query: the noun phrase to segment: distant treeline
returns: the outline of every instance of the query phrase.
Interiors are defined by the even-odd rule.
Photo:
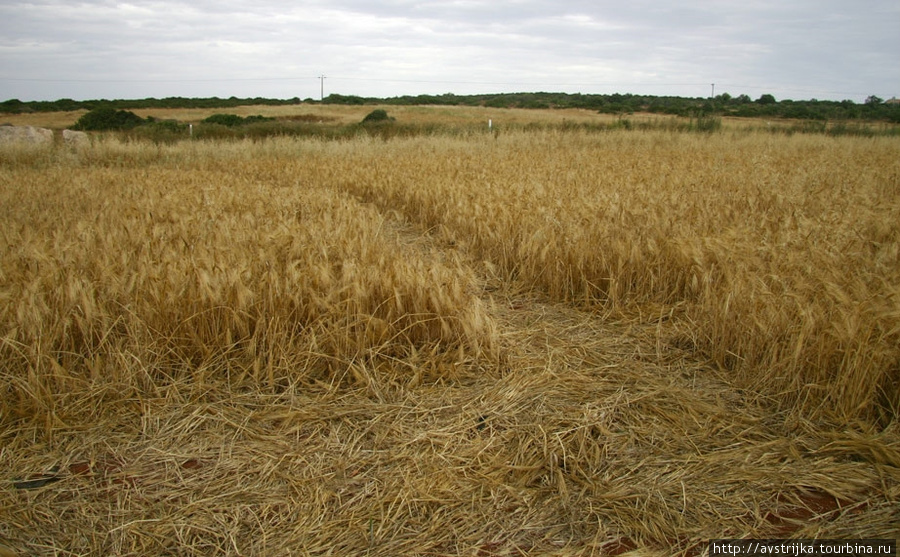
[[[792,118],[811,120],[860,120],[900,122],[900,103],[893,99],[887,102],[873,95],[862,104],[849,100],[837,101],[817,100],[777,100],[772,94],[764,94],[755,100],[744,94],[734,97],[725,92],[713,98],[695,98],[625,94],[600,95],[595,94],[535,92],[470,95],[457,95],[453,94],[405,96],[380,98],[333,94],[320,101],[295,97],[290,99],[244,98],[193,98],[175,97],[132,100],[98,100],[76,101],[68,98],[55,101],[22,101],[15,99],[0,102],[0,113],[15,113],[90,110],[101,108],[128,109],[155,108],[227,108],[250,105],[289,105],[305,103],[356,105],[450,105],[540,109],[555,108],[580,108],[615,114],[646,112],[684,116],[711,115],[750,117]]]
[[[269,105],[273,106],[299,104],[303,101],[298,98],[287,99],[249,98],[243,98],[231,97],[226,99],[215,97],[203,98],[168,97],[161,99],[151,98],[131,100],[109,100],[105,99],[78,101],[70,99],[61,99],[54,101],[22,101],[15,99],[0,102],[0,113],[58,112],[63,111],[94,110],[100,108],[111,108],[117,110],[155,108],[210,108],[214,109],[253,105]]]
[[[324,99],[325,103],[340,104],[437,105],[454,105],[541,109],[552,108],[579,108],[596,110],[603,113],[622,114],[645,112],[694,117],[701,115],[720,115],[727,116],[789,118],[820,120],[840,120],[847,119],[880,120],[900,123],[900,104],[894,101],[889,102],[872,95],[862,104],[849,100],[838,101],[810,100],[776,100],[772,94],[765,94],[754,100],[745,95],[734,97],[725,92],[713,98],[695,98],[625,94],[613,94],[609,95],[536,92],[474,95],[456,95],[452,94],[405,96],[382,99],[332,94]]]

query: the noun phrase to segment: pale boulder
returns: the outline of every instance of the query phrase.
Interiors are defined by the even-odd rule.
[[[90,146],[90,137],[84,132],[66,129],[62,131],[62,136],[64,143],[68,146],[76,147],[83,146]]]
[[[23,143],[40,144],[53,142],[53,132],[49,129],[30,126],[0,126],[0,144],[9,143]]]

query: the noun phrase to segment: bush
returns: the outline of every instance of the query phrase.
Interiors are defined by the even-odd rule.
[[[214,114],[201,121],[206,124],[215,124],[232,127],[243,125],[245,119],[235,114]]]
[[[385,110],[381,109],[376,109],[369,113],[362,121],[362,123],[374,123],[383,122],[394,121],[394,118],[389,116]]]
[[[113,108],[105,107],[92,110],[81,117],[72,128],[76,130],[87,131],[128,130],[145,123],[146,121],[132,112],[124,110],[117,110]]]
[[[244,124],[249,124],[265,122],[270,122],[275,120],[275,118],[267,117],[260,115],[252,115],[244,118]]]
[[[242,126],[247,124],[271,121],[276,120],[273,118],[257,115],[249,116],[245,118],[234,114],[215,114],[201,121],[206,124],[216,124],[231,127]]]

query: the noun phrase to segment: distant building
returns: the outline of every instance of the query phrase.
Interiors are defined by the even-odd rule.
[[[900,104],[900,99],[896,98],[897,97],[892,97],[892,98],[885,101],[885,104]]]

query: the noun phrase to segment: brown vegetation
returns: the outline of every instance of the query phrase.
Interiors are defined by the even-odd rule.
[[[569,555],[701,553],[706,539],[721,537],[898,537],[900,498],[900,160],[897,140],[768,135],[744,130],[708,135],[647,131],[586,132],[537,130],[396,139],[221,141],[156,145],[97,138],[89,149],[6,145],[0,154],[0,546],[25,553],[177,554]]]
[[[606,134],[549,133],[540,135],[520,134],[473,149],[469,140],[445,141],[438,150],[427,142],[412,142],[353,152],[338,182],[342,187],[386,208],[395,208],[499,267],[506,277],[515,277],[559,300],[624,316],[639,315],[649,320],[676,317],[677,340],[706,354],[739,385],[777,396],[806,412],[836,413],[841,420],[882,412],[887,421],[900,409],[900,291],[900,218],[897,141],[836,140],[819,136],[774,141],[767,136],[717,137],[660,133]]]

